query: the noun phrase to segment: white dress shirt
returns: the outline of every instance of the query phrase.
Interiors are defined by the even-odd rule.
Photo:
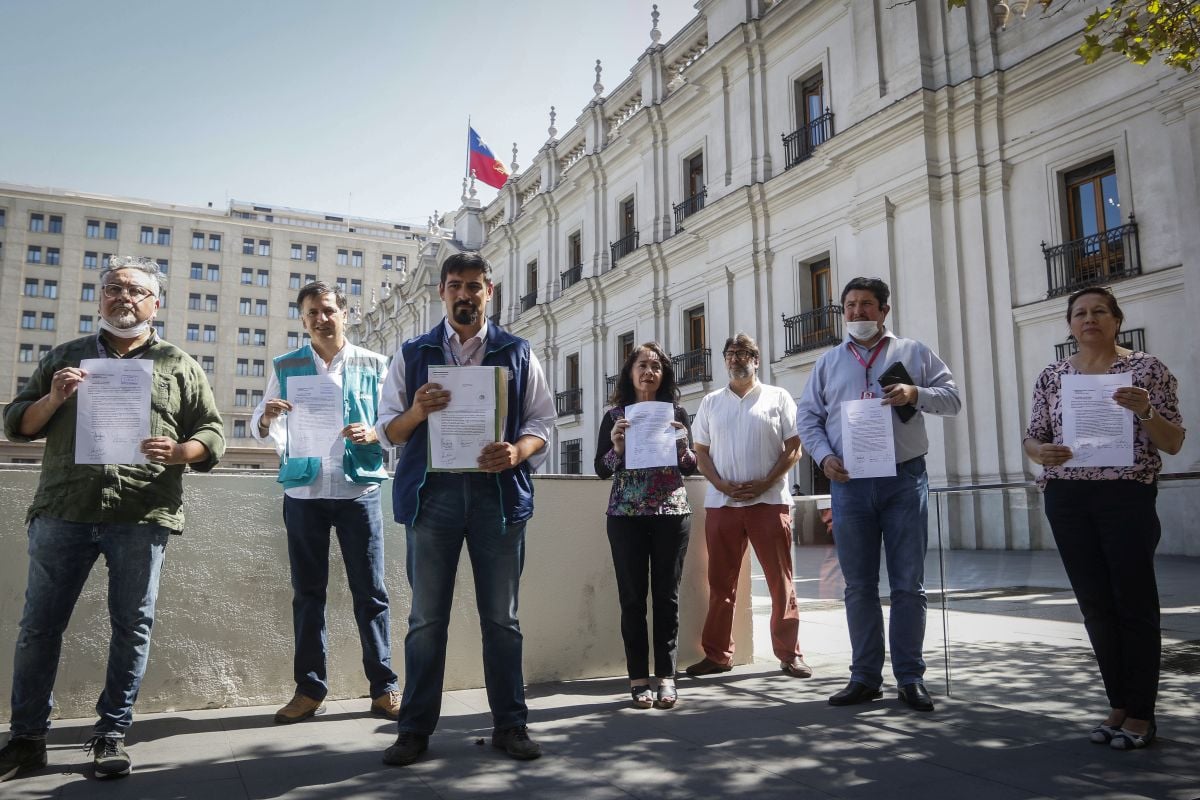
[[[554,399],[539,361],[531,348],[517,437],[531,434],[548,443],[557,417]],[[383,446],[404,446],[404,442],[392,444],[386,435],[386,429],[389,423],[407,410],[406,366],[402,350],[398,350],[393,358],[384,385],[376,432]],[[447,319],[443,321],[443,351],[445,363],[463,366],[479,366],[486,351],[486,342],[490,326],[486,318],[477,334],[463,343]],[[543,463],[548,450],[544,447],[528,459],[529,467],[534,470]]]
[[[785,441],[798,436],[796,428],[796,405],[789,393],[782,388],[758,382],[744,397],[740,397],[727,386],[704,397],[695,416],[692,431],[695,443],[707,447],[714,466],[723,479],[733,482],[744,482],[763,479],[771,472],[784,448]],[[704,502],[705,508],[743,507],[761,503],[791,505],[792,501],[787,485],[786,471],[765,493],[749,501],[735,500],[709,484]]]
[[[285,489],[285,494],[295,499],[352,499],[378,489],[378,484],[359,484],[346,479],[343,464],[346,443],[344,438],[337,436],[328,454],[322,456],[320,470],[316,479],[310,484]],[[266,401],[282,397],[277,376],[272,367],[263,399],[254,411],[250,423],[252,434],[257,441],[272,441],[278,454],[283,455],[287,444],[287,428],[285,415],[279,415],[272,420],[266,436],[260,435],[259,421],[264,413]],[[313,359],[318,375],[342,375],[345,358],[350,347],[347,342],[328,364],[313,349]],[[376,403],[379,408],[380,397],[376,396]]]

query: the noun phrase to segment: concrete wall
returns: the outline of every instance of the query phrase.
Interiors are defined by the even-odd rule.
[[[185,486],[187,526],[183,536],[171,538],[164,569],[150,663],[136,709],[143,712],[284,702],[292,694],[290,590],[286,544],[281,518],[281,491],[271,475],[188,475]],[[593,478],[538,477],[535,482],[537,511],[527,530],[527,555],[521,597],[521,620],[525,638],[525,676],[528,683],[625,674],[617,595],[603,517],[610,483]],[[102,686],[109,632],[106,615],[104,567],[95,567],[66,633],[56,689],[57,713],[65,717],[90,716]],[[0,471],[0,692],[11,688],[11,656],[22,608],[27,566],[24,514],[39,477],[36,470]],[[328,603],[331,698],[364,696],[367,690],[344,572],[335,546]],[[447,653],[446,689],[483,686],[477,615],[464,547]],[[699,641],[707,599],[702,511],[693,515],[693,529],[681,591],[680,667],[700,657]],[[403,677],[403,643],[411,597],[404,575],[404,531],[391,521],[386,526],[387,575],[392,604],[393,665]],[[743,568],[735,630],[739,664],[751,661],[753,651],[748,565]],[[693,509],[702,510],[704,481],[692,478],[687,485]],[[385,486],[385,520],[391,520],[390,483]],[[0,720],[7,720],[10,708],[0,703]]]

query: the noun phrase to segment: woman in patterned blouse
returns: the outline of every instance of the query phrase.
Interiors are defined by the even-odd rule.
[[[1043,487],[1045,509],[1060,555],[1077,598],[1097,660],[1111,709],[1106,719],[1090,733],[1090,740],[1120,750],[1143,748],[1155,737],[1154,709],[1158,685],[1161,644],[1158,595],[1152,558],[1161,534],[1155,504],[1161,451],[1173,455],[1181,449],[1185,433],[1178,407],[1176,379],[1156,357],[1117,346],[1116,341],[1124,316],[1110,289],[1090,286],[1069,296],[1067,318],[1079,352],[1044,369],[1035,385],[1031,418],[1023,445],[1028,457],[1045,468],[1037,481]],[[1134,465],[1119,467],[1078,467],[1067,465],[1073,449],[1062,440],[1062,376],[1130,373],[1131,385],[1116,389],[1111,399],[1134,415]]]
[[[679,623],[678,592],[690,529],[690,509],[682,477],[696,472],[696,459],[691,443],[687,412],[678,405],[679,393],[670,359],[657,343],[646,343],[635,349],[626,360],[616,382],[611,408],[603,417],[596,449],[595,470],[601,478],[614,478],[607,512],[607,529],[618,586],[622,631],[633,703],[637,708],[672,708],[678,698],[674,681]],[[630,423],[625,418],[625,407],[642,401],[660,401],[674,404],[678,459],[676,466],[628,469],[624,465],[625,439]],[[650,683],[646,595],[649,587],[652,596],[654,671],[657,682],[656,698]]]

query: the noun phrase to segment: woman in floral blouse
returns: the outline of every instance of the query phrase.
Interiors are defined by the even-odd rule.
[[[679,623],[678,592],[690,529],[690,509],[682,477],[696,472],[696,458],[691,446],[687,412],[678,405],[679,393],[669,356],[656,343],[646,343],[635,349],[622,366],[611,401],[614,405],[603,417],[596,448],[595,471],[601,478],[614,478],[607,513],[607,529],[618,586],[622,631],[633,703],[637,708],[672,708],[678,698],[674,681]],[[625,407],[638,402],[655,400],[674,404],[678,465],[665,467],[628,469],[624,465],[625,439],[630,423],[625,418]],[[650,685],[646,598],[648,587],[652,596],[654,671],[657,682],[657,696]]]
[[[1106,719],[1089,733],[1091,741],[1120,750],[1139,749],[1151,743],[1155,736],[1154,709],[1158,685],[1161,644],[1158,595],[1152,558],[1161,534],[1155,504],[1161,451],[1173,455],[1181,449],[1185,433],[1178,407],[1176,379],[1156,357],[1117,346],[1116,338],[1124,317],[1114,295],[1105,287],[1088,287],[1070,295],[1066,317],[1079,349],[1075,355],[1044,368],[1034,387],[1032,414],[1023,445],[1027,456],[1045,468],[1037,481],[1043,487],[1045,508],[1061,558],[1075,592],[1097,660],[1111,709]],[[1062,437],[1062,376],[1130,373],[1132,385],[1116,388],[1111,399],[1134,415],[1134,465],[1123,467],[1077,467],[1065,465],[1074,453]]]

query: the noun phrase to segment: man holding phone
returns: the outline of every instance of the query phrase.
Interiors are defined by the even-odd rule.
[[[884,645],[882,610],[878,592],[880,543],[885,551],[891,595],[889,643],[899,699],[918,711],[933,711],[933,703],[923,683],[925,664],[922,653],[927,602],[923,586],[927,533],[928,483],[924,457],[928,447],[924,415],[957,415],[961,405],[958,389],[947,366],[924,343],[897,337],[883,325],[889,311],[890,288],[880,279],[857,277],[848,282],[841,296],[847,330],[846,342],[826,352],[816,363],[799,403],[797,425],[804,448],[830,480],[835,544],[845,583],[845,603],[852,650],[851,679],[846,687],[829,698],[831,706],[853,705],[881,698]],[[871,398],[894,408],[898,417],[892,425],[896,462],[894,477],[852,478],[842,460],[841,402]]]

